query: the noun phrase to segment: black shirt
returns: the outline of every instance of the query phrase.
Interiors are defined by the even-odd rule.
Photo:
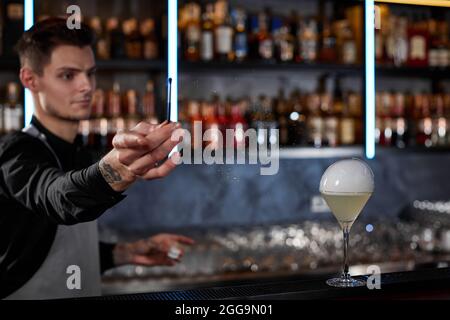
[[[72,144],[58,137],[45,128],[34,116],[31,122],[45,136],[48,143],[58,157],[63,169],[59,168],[57,160],[45,144],[37,138],[22,132],[15,132],[0,138],[0,283],[0,297],[6,297],[26,283],[39,268],[45,259],[53,242],[58,224],[69,225],[95,220],[109,208],[121,201],[125,196],[113,190],[102,176],[97,163],[93,164],[89,153],[76,143]],[[112,267],[112,245],[100,243],[101,270]]]

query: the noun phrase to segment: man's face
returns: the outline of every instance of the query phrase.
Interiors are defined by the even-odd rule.
[[[96,71],[94,55],[92,49],[88,46],[81,48],[74,46],[62,45],[55,48],[52,52],[50,62],[44,67],[42,76],[38,76],[38,94],[40,105],[44,112],[54,117],[64,120],[78,121],[89,118],[93,93],[96,86],[95,71]]]

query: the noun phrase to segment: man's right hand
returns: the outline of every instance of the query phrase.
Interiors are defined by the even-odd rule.
[[[162,124],[156,125],[142,122],[129,131],[118,132],[113,139],[113,150],[100,160],[99,167],[103,176],[110,186],[116,191],[123,191],[140,178],[148,180],[165,177],[175,168],[180,156],[179,153],[174,153],[170,159],[159,165],[175,147],[181,140],[172,141],[171,139],[173,132],[181,127],[180,124],[163,122]]]

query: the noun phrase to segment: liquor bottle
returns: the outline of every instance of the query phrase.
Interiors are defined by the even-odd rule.
[[[140,119],[140,117],[138,107],[138,96],[136,90],[130,89],[131,90],[127,90],[124,96],[124,105],[125,113],[124,111],[125,121],[125,127],[127,130],[131,130],[133,128],[139,123]]]
[[[396,46],[400,30],[396,29],[401,25],[400,21],[409,21],[403,17],[398,17],[394,15],[390,15],[386,22],[386,27],[380,30],[382,34],[382,39],[384,39],[384,56],[381,62],[385,64],[390,65],[395,63],[396,50],[397,50]],[[396,65],[398,66],[401,64],[397,63]]]
[[[282,32],[282,21],[280,17],[274,16],[273,16],[271,20],[271,34],[273,42],[273,50],[274,60],[281,61],[281,54]]]
[[[279,48],[278,52],[279,52],[277,57],[279,61],[284,62],[289,62],[294,60],[295,48],[295,39],[293,35],[291,34],[290,30],[289,25],[285,24],[283,24],[280,30],[280,37],[278,46]]]
[[[125,49],[127,58],[132,59],[142,59],[142,52],[143,54],[142,43],[143,43],[139,28],[138,19],[132,18],[123,22],[123,31],[125,35]]]
[[[326,93],[325,88],[319,91],[321,101],[320,104],[321,104],[320,108],[324,123],[324,129],[322,145],[327,145],[331,147],[335,147],[339,144],[340,132],[339,130],[340,126],[340,118],[342,113],[344,101],[339,78],[336,78],[334,88],[333,97],[327,91]]]
[[[349,91],[347,95],[347,102],[344,106],[343,114],[341,124],[341,132],[344,131],[348,136],[347,144],[363,144],[363,134],[362,111],[362,100],[360,94],[352,91]],[[353,131],[353,138],[350,138],[351,134],[349,133]],[[347,129],[345,129],[345,125],[348,125]],[[344,122],[348,121],[348,123]]]
[[[152,60],[159,58],[159,50],[158,39],[155,30],[155,19],[148,18],[141,22],[140,26],[141,34],[143,38],[143,42],[142,47],[143,51],[142,55],[144,59]]]
[[[397,23],[395,27],[394,33],[393,56],[393,62],[395,66],[401,66],[406,64],[408,60],[408,21],[406,17],[401,17],[397,19]]]
[[[242,62],[247,58],[248,52],[247,36],[246,27],[246,15],[244,9],[238,8],[232,11],[232,17],[234,28],[234,60],[238,62]]]
[[[337,61],[336,40],[331,24],[328,19],[325,19],[323,23],[322,40],[319,58],[321,61],[331,63]]]
[[[228,9],[228,5],[227,1],[220,0],[215,3],[215,22],[216,26],[215,31],[215,55],[219,61],[232,61],[233,57],[233,29],[231,25],[231,20]]]
[[[214,35],[213,31],[214,27],[214,8],[212,3],[206,4],[206,9],[202,16],[202,23],[201,40],[200,59],[203,61],[211,61],[214,57]]]
[[[416,142],[418,146],[432,147],[431,134],[432,136],[432,121],[430,111],[430,103],[429,98],[427,94],[417,94],[416,97],[416,110],[418,113],[417,122],[417,129],[418,127],[416,138]]]
[[[91,120],[82,120],[80,121],[79,122],[78,131],[76,139],[78,139],[84,147],[91,148],[89,137],[92,130],[90,129]]]
[[[445,116],[445,111],[444,98],[442,93],[438,93],[433,96],[435,110],[434,115],[432,119],[433,123],[432,142],[433,146],[443,147],[443,146],[447,145],[447,137],[448,133],[447,120]]]
[[[314,62],[317,60],[318,50],[318,33],[317,22],[315,18],[311,17],[302,20],[300,24],[300,32],[299,36],[300,44],[300,61],[308,63]]]
[[[198,149],[202,148],[202,144],[203,134],[202,130],[198,129],[202,126],[198,126],[202,123],[202,117],[200,113],[200,105],[198,101],[192,100],[188,102],[188,111],[189,131],[191,134],[191,145],[193,149]]]
[[[219,135],[220,130],[218,122],[216,116],[215,111],[216,113],[215,107],[216,103],[212,103],[205,101],[202,104],[202,113],[204,136],[204,147],[208,147],[212,150],[216,150],[221,147],[220,143],[224,140],[219,139],[220,133]],[[217,100],[218,99],[212,99]]]
[[[306,98],[306,104],[308,112],[307,123],[307,134],[308,136],[307,141],[308,145],[313,146],[317,148],[321,147],[323,144],[323,126],[324,128],[323,118],[321,114],[320,106],[321,102],[320,95],[317,93],[309,93]]]
[[[96,16],[90,19],[90,26],[93,31],[95,32],[96,38],[96,42],[94,47],[94,51],[96,56],[98,59],[105,60],[110,58],[110,53],[109,46],[102,24],[101,19]]]
[[[266,12],[260,12],[258,16],[258,27],[259,25],[258,34],[258,48],[259,58],[265,61],[269,62],[273,62],[274,58],[274,45],[272,37],[269,31],[269,18]]]
[[[341,62],[345,64],[355,64],[357,61],[357,51],[356,42],[353,31],[348,21],[344,19],[345,23],[343,24],[342,45],[341,58]]]
[[[375,97],[375,142],[376,144],[380,144],[382,128],[382,105],[381,101],[382,101],[380,92],[376,92]]]
[[[116,17],[112,17],[107,20],[107,32],[108,42],[110,46],[110,57],[113,59],[119,59],[126,58],[125,43],[125,36],[122,31],[122,30],[119,26],[119,21]]]
[[[408,65],[412,67],[424,67],[428,65],[429,37],[427,27],[423,28],[424,23],[419,17],[415,17],[414,21],[410,26],[408,32],[408,40],[409,44],[408,46],[409,50],[408,59]]]
[[[230,118],[229,123],[229,128],[234,130],[234,147],[239,150],[240,149],[244,149],[246,146],[246,142],[244,134],[247,129],[248,125],[245,119],[242,111],[242,107],[239,102],[235,102],[231,104]]]
[[[259,19],[258,15],[251,15],[250,18],[250,27],[248,39],[249,54],[249,58],[252,60],[256,60],[260,58],[259,53]]]
[[[149,123],[156,124],[159,122],[155,113],[155,101],[154,84],[152,80],[148,80],[146,84],[146,88],[142,101],[142,110],[143,116],[145,121]]]
[[[306,122],[307,116],[305,108],[303,106],[303,102],[301,98],[300,92],[298,90],[292,92],[290,99],[290,104],[292,105],[290,114],[289,115],[288,125],[289,131],[289,144],[293,146],[304,146],[307,142],[307,133]]]
[[[3,55],[10,57],[15,57],[16,53],[14,49],[17,42],[21,36],[23,32],[24,20],[24,2],[21,0],[6,0],[1,2],[4,9],[3,34]]]
[[[4,132],[7,133],[22,130],[24,121],[23,116],[23,107],[21,103],[20,105],[19,98],[19,85],[13,82],[7,83],[7,93],[6,98],[7,96],[6,102],[4,105]]]
[[[276,101],[276,108],[275,108],[278,125],[280,145],[289,145],[289,113],[288,106],[283,89],[280,89]]]
[[[405,98],[404,94],[398,92],[394,94],[394,98],[392,112],[393,123],[392,138],[392,145],[398,148],[405,148],[407,145],[407,139],[406,141],[407,133],[407,123],[405,117]]]
[[[439,66],[439,62],[440,46],[441,38],[439,34],[438,33],[438,21],[435,19],[431,19],[428,25],[428,29],[430,37],[429,49],[428,58],[428,65],[431,67],[435,67]]]
[[[218,96],[214,96],[212,101],[215,111],[217,119],[217,122],[219,126],[219,129],[222,133],[223,137],[226,137],[226,129],[229,128],[230,124],[230,119],[228,114],[227,113],[227,109],[225,104],[221,102]]]
[[[440,35],[440,40],[438,44],[438,66],[441,67],[448,67],[450,64],[450,53],[449,32],[448,23],[445,21],[440,21],[438,24],[438,35]]]
[[[301,42],[300,44],[299,37],[299,25],[300,19],[297,11],[296,10],[292,10],[288,19],[289,31],[290,37],[292,38],[294,49],[294,60],[297,61],[297,60],[300,56]]]
[[[392,115],[393,95],[389,92],[383,92],[381,95],[381,120],[380,141],[380,145],[385,146],[391,146],[392,142],[392,127],[393,127],[391,115]]]
[[[407,147],[411,147],[416,145],[416,140],[415,138],[417,134],[417,122],[416,120],[417,116],[415,111],[414,102],[414,97],[411,92],[407,91],[405,94],[405,112],[406,127],[407,129],[405,133],[405,143]]]
[[[112,147],[112,140],[117,131],[125,128],[125,122],[122,116],[122,107],[121,100],[120,85],[116,81],[113,85],[113,89],[108,92],[107,109],[108,118],[107,123],[107,147],[108,149]]]
[[[383,32],[381,28],[375,28],[375,53],[376,63],[378,64],[382,64],[386,61],[384,61],[385,55],[385,49],[384,51],[385,45],[385,40],[386,40],[384,36],[385,32]]]
[[[102,123],[106,121],[105,106],[105,92],[101,89],[97,89],[94,93],[93,99],[91,116],[88,124],[83,126],[88,133],[87,146],[91,147],[97,150],[105,150],[107,143],[107,132],[101,131]]]
[[[200,58],[201,31],[200,19],[201,9],[199,5],[195,2],[191,2],[186,5],[186,12],[188,20],[185,27],[185,37],[184,41],[185,47],[184,51],[185,53],[185,59],[188,61],[198,61]]]

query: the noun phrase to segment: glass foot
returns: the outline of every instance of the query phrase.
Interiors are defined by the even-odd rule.
[[[339,278],[335,278],[329,279],[326,281],[327,285],[335,287],[342,287],[340,288],[347,287],[358,287],[365,286],[367,282],[360,280],[359,280],[349,277],[341,277]]]

